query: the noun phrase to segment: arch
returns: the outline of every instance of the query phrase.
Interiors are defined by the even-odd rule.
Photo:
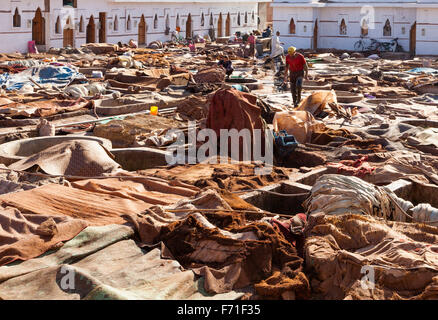
[[[118,31],[118,17],[119,16],[115,15],[114,20],[113,30],[116,31]]]
[[[16,8],[15,11],[13,18],[13,27],[21,27],[21,17],[19,13],[18,8]]]
[[[245,14],[244,23],[247,24],[248,22],[248,15],[246,11]]]
[[[252,17],[252,22],[256,21],[255,20],[255,14],[253,10],[252,12],[252,16],[251,19]]]
[[[154,29],[157,29],[158,27],[158,18],[157,14],[155,14],[153,23],[154,25]]]
[[[187,18],[186,25],[186,38],[192,38],[192,21],[191,14],[189,13]]]
[[[129,14],[126,22],[126,28],[127,30],[131,30],[132,26],[131,16]]]
[[[392,29],[391,24],[389,20],[390,19],[386,19],[385,26],[384,24],[383,31],[383,36],[391,36],[392,32]]]
[[[205,22],[204,13],[202,13],[201,16],[201,21],[200,25],[203,26],[204,26]]]
[[[79,32],[82,33],[84,32],[84,23],[83,16],[80,17],[79,28]]]
[[[366,19],[363,19],[361,26],[361,36],[365,37],[366,36],[368,35],[368,29],[369,31],[368,24],[368,23]]]
[[[225,31],[225,36],[230,36],[231,34],[231,22],[230,13],[228,13],[226,18]]]
[[[35,15],[32,21],[32,40],[34,40],[37,45],[44,45],[45,43],[45,20],[42,16],[41,9],[38,7],[35,13]]]
[[[241,24],[241,17],[239,16],[241,16],[240,13],[241,12],[238,12],[237,21],[237,25],[240,26]]]
[[[71,46],[69,47],[74,47],[74,28],[71,22],[71,18],[69,16],[63,31],[63,45],[64,47]]]
[[[55,24],[55,32],[56,34],[60,34],[61,32],[61,26],[60,17],[58,16],[56,21]]]
[[[143,45],[146,44],[146,24],[144,14],[141,15],[140,21],[138,25],[138,43],[139,45]]]
[[[347,33],[347,28],[346,23],[344,18],[342,18],[339,28],[339,34],[342,35],[346,35]]]
[[[217,30],[218,37],[222,37],[223,33],[221,32],[223,31],[222,28],[223,28],[222,25],[222,13],[220,13],[219,16],[217,24],[217,26],[218,32]]]
[[[289,33],[291,34],[295,34],[296,32],[296,26],[293,18],[291,18],[289,26]]]
[[[93,15],[91,15],[89,19],[89,22],[87,26],[86,33],[86,42],[89,43],[95,43],[96,41],[95,24]]]
[[[180,27],[180,23],[179,14],[177,14],[176,21],[176,26],[177,28]]]
[[[210,18],[209,25],[212,26],[214,25],[214,22],[213,15],[214,14],[210,13]]]

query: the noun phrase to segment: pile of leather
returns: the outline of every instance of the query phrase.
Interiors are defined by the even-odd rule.
[[[319,214],[310,217],[308,225],[305,232],[307,237],[305,245],[306,274],[309,276],[312,289],[312,297],[318,299],[370,299],[413,300],[438,299],[437,287],[438,283],[438,228],[419,224],[399,222],[385,222],[370,216],[362,216],[349,214],[334,216]]]
[[[232,212],[235,205],[232,200],[224,200],[213,190],[207,190],[193,199],[181,201],[171,208],[155,207],[149,209],[146,216],[137,219],[139,234],[142,242],[149,246],[162,242],[173,256],[184,268],[193,270],[197,275],[204,276],[204,289],[211,294],[225,293],[234,290],[247,289],[252,299],[263,298],[286,299],[290,298],[305,299],[310,297],[309,284],[307,278],[302,272],[302,260],[297,254],[295,247],[279,232],[270,224],[261,220],[262,215],[258,213],[246,213]],[[210,211],[216,209],[214,213]]]
[[[197,84],[202,83],[221,83],[225,82],[225,76],[226,74],[224,69],[217,66],[213,66],[215,67],[209,67],[198,70],[198,71],[193,77],[195,81]]]

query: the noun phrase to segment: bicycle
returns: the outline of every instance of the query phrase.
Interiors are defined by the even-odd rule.
[[[378,50],[380,46],[380,42],[378,40],[374,39],[370,39],[371,43],[370,44],[367,48],[367,50],[372,51],[376,51]]]
[[[354,49],[357,51],[376,51],[379,47],[380,43],[376,40],[371,38],[370,40],[371,42],[368,46],[366,43],[366,41],[365,41],[363,36],[361,36],[361,39],[357,41],[354,45]]]
[[[365,49],[365,43],[364,38],[365,37],[361,36],[361,40],[360,38],[354,45],[354,49],[357,51],[364,51]]]

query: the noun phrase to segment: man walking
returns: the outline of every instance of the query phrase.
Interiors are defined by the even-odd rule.
[[[301,100],[301,95],[303,80],[303,76],[308,81],[308,66],[306,61],[303,55],[297,52],[295,47],[289,47],[288,52],[286,59],[286,65],[284,78],[284,82],[287,82],[288,70],[290,73],[290,82],[291,90],[294,106],[296,108]]]

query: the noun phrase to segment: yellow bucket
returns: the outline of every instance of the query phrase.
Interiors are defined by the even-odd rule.
[[[153,115],[158,115],[158,107],[156,106],[151,106],[150,109],[150,114]]]

